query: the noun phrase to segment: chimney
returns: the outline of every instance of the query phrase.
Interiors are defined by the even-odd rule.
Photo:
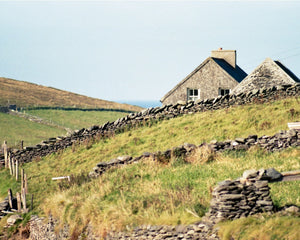
[[[217,49],[219,50],[212,50],[211,53],[211,57],[219,59],[223,59],[224,60],[234,68],[236,67],[236,50],[224,50],[221,48]]]

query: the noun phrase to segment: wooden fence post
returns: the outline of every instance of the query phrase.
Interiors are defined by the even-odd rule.
[[[18,212],[21,212],[21,195],[18,191],[16,194],[17,200],[17,208]]]
[[[25,194],[28,194],[28,190],[27,179],[27,175],[28,174],[24,173],[24,184]]]
[[[7,141],[4,141],[4,142],[2,146],[4,154],[5,162],[5,168],[8,168],[8,154]]]
[[[23,209],[25,213],[27,208],[26,205],[26,195],[24,187],[22,190],[21,196],[23,208]]]
[[[14,175],[12,173],[12,160],[10,152],[8,158],[10,173],[10,175]]]
[[[13,207],[12,201],[13,197],[11,189],[8,189],[8,200],[10,208],[11,210]]]
[[[15,173],[16,181],[18,181],[19,175],[19,164],[18,160],[16,160],[16,165],[15,170],[16,170],[15,172],[16,174]]]
[[[23,168],[21,169],[21,191],[22,191],[22,189],[24,188],[24,169]],[[21,192],[22,193],[22,192]]]
[[[15,161],[13,156],[11,159],[11,164],[12,162],[11,166],[12,164],[12,176],[15,176]]]

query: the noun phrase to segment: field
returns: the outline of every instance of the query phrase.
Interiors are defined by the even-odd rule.
[[[211,197],[211,189],[220,181],[227,179],[234,179],[242,175],[244,170],[274,167],[279,171],[300,170],[300,148],[292,148],[273,153],[267,153],[254,147],[248,151],[230,152],[215,154],[206,159],[197,154],[187,162],[177,159],[173,159],[168,163],[163,164],[149,160],[117,169],[113,169],[94,180],[87,180],[83,177],[99,162],[107,161],[118,156],[125,155],[138,156],[145,152],[163,151],[185,143],[199,144],[205,141],[232,139],[236,137],[246,137],[251,134],[264,135],[272,135],[281,130],[287,129],[287,122],[298,120],[300,115],[299,97],[266,104],[243,106],[228,109],[182,116],[176,119],[168,120],[138,128],[119,134],[107,139],[101,139],[93,143],[86,143],[35,161],[23,166],[29,177],[29,192],[35,195],[34,212],[43,215],[51,214],[62,221],[70,224],[72,230],[80,231],[87,223],[91,223],[100,234],[112,229],[121,230],[143,224],[165,224],[169,225],[186,224],[199,221],[208,208]],[[228,239],[237,234],[245,239],[274,239],[274,233],[282,239],[289,235],[289,239],[296,239],[300,235],[294,234],[299,218],[274,216],[261,219],[249,218],[220,225],[222,239]],[[300,182],[283,182],[270,184],[272,198],[278,208],[287,204],[300,204],[299,192]],[[71,185],[51,181],[51,177],[70,175],[77,176],[77,184]],[[4,188],[0,182],[0,197],[5,198],[7,184]],[[7,174],[6,170],[0,170],[0,179],[4,179]],[[16,184],[11,184],[14,192],[19,188]],[[283,222],[289,224],[289,230],[287,230]],[[264,231],[262,229],[276,229],[276,231]],[[278,231],[282,231],[283,235],[278,235]]]
[[[28,146],[39,143],[39,142],[50,137],[55,137],[61,135],[65,135],[66,131],[63,129],[49,126],[37,123],[15,116],[9,115],[4,113],[0,113],[0,139],[1,145],[5,139],[8,142],[9,146],[16,146],[20,145],[20,141],[22,140],[24,141],[24,145]]]
[[[128,115],[128,113],[113,111],[78,111],[50,110],[31,110],[29,111],[25,111],[31,115],[37,116],[41,118],[49,121],[57,125],[72,129],[73,130],[90,127],[94,125],[101,125],[109,121],[114,121],[124,116]]]
[[[26,119],[2,113],[0,113],[0,137],[1,145],[5,139],[10,146],[18,146],[23,139],[25,146],[30,146],[38,143],[50,137],[66,135],[67,131],[65,129],[75,130],[94,125],[101,125],[108,121],[113,121],[128,114],[128,113],[112,111],[83,111],[45,110],[33,110],[29,111],[24,111],[28,114],[39,117],[55,125],[50,126],[30,121]]]

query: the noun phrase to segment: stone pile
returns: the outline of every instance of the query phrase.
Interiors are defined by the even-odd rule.
[[[270,169],[250,170],[245,171],[242,178],[234,180],[226,180],[219,183],[212,193],[212,199],[210,204],[210,208],[206,216],[211,221],[216,223],[217,222],[228,219],[236,219],[263,212],[269,212],[273,211],[274,207],[270,194],[268,185],[268,181],[275,181],[282,178],[281,174],[271,167]]]
[[[90,225],[83,229],[85,231],[76,238],[79,239],[100,240],[101,239],[111,240],[124,239],[141,240],[145,239],[183,239],[181,240],[195,239],[218,240],[219,238],[217,234],[218,229],[214,228],[214,224],[210,222],[203,222],[187,225],[170,226],[164,225],[159,226],[145,225],[140,226],[133,229],[129,231],[123,232],[117,232],[113,231],[109,232],[105,237],[94,234]],[[37,216],[32,216],[30,220],[30,239],[35,240],[49,240],[66,239],[70,239],[69,227],[66,224],[59,232],[55,231],[55,226],[60,224],[50,216],[46,222],[44,218],[40,218]]]
[[[161,107],[151,108],[136,113],[132,113],[113,122],[108,122],[101,126],[93,126],[87,129],[84,128],[74,132],[65,137],[61,137],[51,138],[35,146],[25,148],[25,149],[13,151],[12,156],[21,162],[30,162],[33,158],[42,157],[66,148],[77,142],[81,142],[96,137],[103,137],[120,132],[124,131],[133,127],[139,126],[166,119],[174,118],[181,115],[220,109],[241,105],[255,103],[263,103],[275,100],[283,99],[294,96],[300,96],[300,84],[296,84],[294,85],[285,85],[263,89],[256,90],[246,93],[241,93],[237,95],[232,94],[218,97],[213,99],[209,99],[193,102],[180,102],[174,105],[166,105]],[[4,159],[0,155],[0,166],[4,164]],[[263,145],[264,140],[262,140]]]

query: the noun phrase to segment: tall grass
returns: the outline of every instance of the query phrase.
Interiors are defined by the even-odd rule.
[[[241,175],[245,169],[256,169],[273,167],[283,172],[300,168],[300,148],[297,149],[289,149],[281,152],[264,154],[261,150],[252,150],[248,152],[242,152],[236,155],[231,153],[218,154],[215,160],[209,163],[204,163],[195,161],[191,164],[182,162],[176,163],[176,158],[168,164],[159,164],[151,159],[140,163],[112,170],[106,173],[99,178],[79,186],[74,186],[62,192],[55,191],[42,202],[41,206],[46,213],[51,213],[55,216],[71,224],[74,228],[81,223],[91,222],[101,232],[110,229],[123,229],[127,226],[132,227],[142,224],[166,224],[170,225],[185,224],[199,221],[208,208],[211,197],[211,190],[218,182],[227,179],[235,179]],[[278,207],[288,204],[300,204],[298,190],[300,186],[300,182],[288,182],[281,186],[271,185],[271,196]],[[278,189],[285,189],[279,192]]]

